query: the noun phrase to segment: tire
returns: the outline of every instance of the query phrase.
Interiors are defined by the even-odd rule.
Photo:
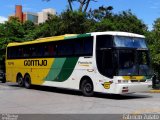
[[[19,87],[24,87],[24,81],[22,75],[18,75],[17,78],[17,82]]]
[[[30,89],[32,85],[31,84],[31,77],[27,74],[26,76],[25,74],[24,80],[24,84],[25,88]]]
[[[81,86],[81,90],[84,96],[90,97],[93,96],[94,93],[93,88],[93,84],[90,80],[86,79],[82,81]]]

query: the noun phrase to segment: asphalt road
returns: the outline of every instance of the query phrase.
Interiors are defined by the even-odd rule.
[[[160,93],[139,93],[124,95],[118,95],[100,94],[96,93],[93,97],[86,97],[82,96],[81,92],[70,90],[56,88],[50,87],[35,86],[31,89],[27,89],[18,87],[16,84],[10,83],[0,83],[0,113],[26,114],[96,114],[122,114],[127,113],[131,114],[156,113],[160,113]]]

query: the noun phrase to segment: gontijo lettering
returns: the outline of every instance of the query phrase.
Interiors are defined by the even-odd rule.
[[[24,66],[47,66],[47,60],[24,60]]]

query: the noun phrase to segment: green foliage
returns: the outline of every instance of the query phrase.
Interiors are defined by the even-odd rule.
[[[60,16],[61,20],[61,25],[60,29],[64,30],[62,32],[62,34],[71,33],[83,33],[87,32],[87,28],[85,23],[87,20],[86,15],[84,13],[75,11],[73,12],[69,11],[65,11],[67,12],[63,12]]]
[[[103,7],[105,6],[101,6],[97,9],[93,9],[95,10],[90,9],[88,13],[88,17],[91,19],[95,20],[96,21],[100,21],[105,18],[110,18],[113,14],[112,13],[113,7],[111,6]]]
[[[159,68],[160,64],[160,48],[159,50],[160,46],[160,18],[159,18],[155,20],[153,26],[153,30],[149,32],[146,32],[145,37],[146,35],[147,41],[149,45],[151,56],[152,65],[155,72],[158,73],[159,78],[160,80],[160,66]]]
[[[101,17],[100,16],[100,21],[96,22],[96,23],[93,29],[95,30],[93,31],[106,31],[110,30],[115,31],[120,31],[131,32],[140,34],[144,34],[147,29],[146,25],[134,15],[130,12],[132,11],[123,11],[123,12],[119,14],[115,14],[108,12],[108,13],[106,12],[105,16]]]

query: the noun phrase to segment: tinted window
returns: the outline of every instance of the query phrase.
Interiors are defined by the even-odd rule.
[[[7,54],[8,59],[12,59],[29,58],[37,58],[54,57],[66,57],[83,56],[92,56],[93,46],[93,37],[85,37],[83,38],[79,38],[67,40],[57,41],[45,43],[41,43],[28,45],[24,45],[11,47],[8,47]]]
[[[124,36],[126,37],[120,36],[115,36],[114,42],[117,48],[118,47],[123,47],[138,48],[147,48],[147,46],[144,38],[140,38],[128,37]]]
[[[58,56],[72,56],[74,53],[74,48],[73,44],[69,41],[61,41],[58,45]]]
[[[92,55],[93,47],[93,39],[88,38],[84,40],[84,54],[87,55],[91,56]]]
[[[75,55],[79,56],[83,55],[84,51],[83,53],[83,48],[84,44],[83,46],[83,40],[78,40],[74,41],[74,51]]]
[[[105,76],[112,78],[115,73],[113,59],[113,51],[111,50],[99,50],[95,53],[97,53],[96,58],[97,63],[97,67],[100,73]]]
[[[109,48],[113,47],[113,37],[109,35],[101,35],[97,36],[97,49],[102,49]]]

